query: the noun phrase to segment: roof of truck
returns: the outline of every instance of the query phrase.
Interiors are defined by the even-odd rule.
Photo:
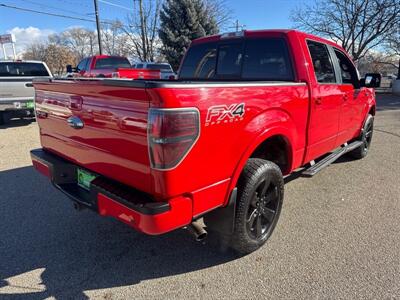
[[[43,61],[33,60],[22,60],[18,59],[16,60],[0,60],[0,63],[38,63],[42,64],[44,63]]]
[[[192,42],[194,44],[207,42],[216,41],[226,38],[230,38],[234,39],[235,38],[255,36],[262,36],[263,34],[270,35],[288,35],[289,33],[293,33],[304,38],[312,39],[318,41],[325,43],[338,48],[342,49],[338,44],[333,41],[310,34],[298,30],[292,29],[263,29],[259,30],[245,30],[234,32],[230,32],[208,36],[197,39]]]

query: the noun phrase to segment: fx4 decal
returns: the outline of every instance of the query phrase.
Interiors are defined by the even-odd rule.
[[[213,125],[223,123],[230,123],[243,120],[245,112],[245,106],[244,102],[239,104],[223,105],[218,105],[209,107],[207,114],[205,126]]]

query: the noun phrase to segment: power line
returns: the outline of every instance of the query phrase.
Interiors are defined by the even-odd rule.
[[[45,7],[52,9],[56,9],[56,10],[65,12],[70,13],[77,15],[86,16],[83,14],[76,13],[76,11],[73,11],[60,8],[46,4],[41,3],[29,0],[21,0],[21,1],[35,5],[40,7],[47,8]]]
[[[17,10],[34,13],[40,14],[53,16],[62,18],[71,19],[88,22],[95,23],[96,21],[92,19],[89,19],[71,16],[59,14],[57,13],[45,12],[31,9],[14,6],[8,5],[1,3],[0,2],[0,7],[3,7]],[[101,21],[100,23],[113,25],[113,22],[107,21]]]
[[[103,0],[98,0],[99,2],[112,6],[124,9],[130,11],[132,11],[132,8],[131,8],[124,6],[111,2]]]

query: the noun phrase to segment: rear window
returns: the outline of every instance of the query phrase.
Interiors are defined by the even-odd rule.
[[[171,67],[169,65],[163,64],[147,64],[147,69],[160,70],[164,70],[171,71]]]
[[[290,57],[286,42],[283,38],[265,38],[263,39],[246,39],[243,41],[222,41],[218,43],[207,43],[192,46],[188,52],[181,68],[179,79],[194,80],[230,79],[255,80],[282,81],[290,81],[294,80],[294,75]]]
[[[99,69],[118,68],[131,68],[131,65],[128,59],[121,57],[108,57],[106,58],[101,58],[97,59],[95,65],[95,69]]]
[[[14,62],[13,62],[0,62],[0,77],[26,77],[45,76],[49,76],[48,72],[44,65],[41,63]]]

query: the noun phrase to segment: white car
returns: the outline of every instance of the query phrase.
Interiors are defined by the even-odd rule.
[[[4,61],[0,61],[0,124],[4,123],[7,115],[8,118],[17,117],[34,117],[34,98],[35,92],[32,83],[33,78],[49,78],[53,76],[45,63],[40,61],[20,60],[6,60]]]
[[[133,67],[137,69],[145,69],[160,70],[161,74],[161,79],[175,79],[176,75],[173,70],[170,64],[166,63],[143,62],[142,62],[140,62],[133,65]]]

